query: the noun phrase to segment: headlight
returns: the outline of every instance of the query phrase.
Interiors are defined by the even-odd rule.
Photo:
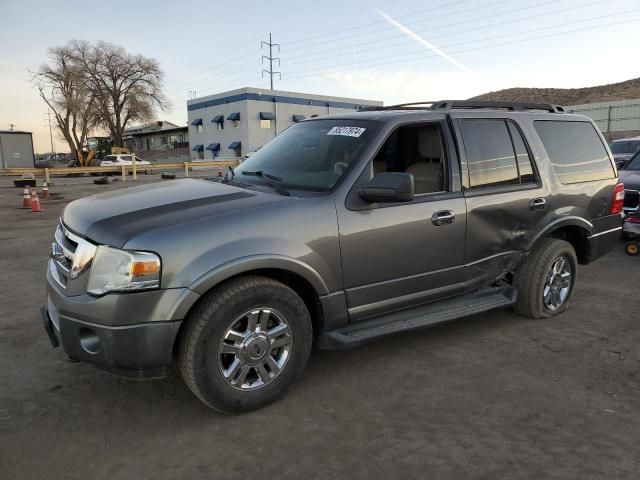
[[[131,252],[105,246],[99,246],[92,264],[87,289],[90,294],[100,295],[113,291],[125,291],[142,290],[160,287],[160,269],[161,265],[160,258],[153,253],[132,251]]]

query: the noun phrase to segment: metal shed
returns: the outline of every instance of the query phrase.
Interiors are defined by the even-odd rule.
[[[34,153],[32,136],[32,132],[5,130],[0,130],[0,168],[31,168],[35,167]]]

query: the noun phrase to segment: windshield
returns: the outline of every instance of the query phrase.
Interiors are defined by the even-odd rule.
[[[640,152],[637,152],[631,159],[624,167],[622,170],[639,171],[640,171]]]
[[[367,144],[375,137],[378,127],[375,122],[347,120],[332,120],[328,119],[302,122],[293,125],[252,155],[235,170],[236,180],[262,184],[274,181],[287,188],[323,192],[331,190],[338,182],[350,166],[355,163]]]
[[[621,141],[619,142],[614,142],[610,144],[610,149],[613,154],[632,154],[637,152],[640,148],[640,141]]]

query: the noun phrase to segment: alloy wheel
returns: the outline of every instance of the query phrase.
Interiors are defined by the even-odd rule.
[[[270,308],[262,307],[248,311],[237,317],[226,331],[218,351],[218,364],[223,377],[226,383],[233,388],[244,391],[255,390],[263,387],[274,381],[284,369],[291,354],[292,343],[293,339],[291,330],[284,316],[279,312]]]

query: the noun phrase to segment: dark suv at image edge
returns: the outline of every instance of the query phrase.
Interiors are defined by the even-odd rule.
[[[578,264],[587,264],[612,250],[620,235],[624,190],[605,140],[592,121],[547,104],[446,101],[375,108],[353,113],[314,118],[294,124],[219,181],[185,179],[124,189],[73,201],[65,209],[55,233],[47,275],[48,306],[43,309],[44,325],[54,346],[61,345],[69,356],[133,378],[160,378],[174,362],[187,385],[206,405],[223,412],[243,412],[274,402],[302,374],[314,342],[319,348],[346,349],[392,334],[416,330],[472,314],[510,306],[521,316],[546,319],[565,311],[575,285]]]

